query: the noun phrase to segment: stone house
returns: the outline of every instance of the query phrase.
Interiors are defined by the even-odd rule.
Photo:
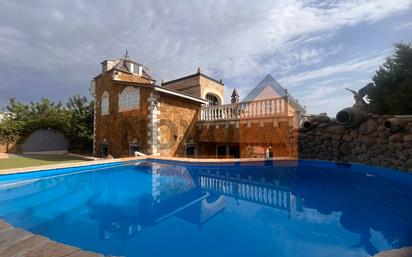
[[[218,158],[233,157],[254,157],[263,153],[262,149],[271,147],[275,155],[296,156],[292,129],[297,127],[304,110],[271,76],[265,78],[248,96],[249,100],[240,102],[236,89],[232,94],[231,104],[224,104],[224,96],[225,86],[222,80],[217,80],[202,73],[199,68],[194,74],[158,84],[150,75],[148,68],[132,60],[127,55],[117,60],[106,60],[102,62],[102,72],[91,81],[91,92],[95,99],[94,138],[94,154],[98,156],[111,156],[115,157],[132,156],[137,151],[145,154],[167,156]],[[277,94],[267,93],[271,90]],[[255,152],[253,148],[261,150]],[[263,86],[264,90],[258,89]]]

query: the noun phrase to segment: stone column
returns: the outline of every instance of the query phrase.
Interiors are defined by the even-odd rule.
[[[160,145],[159,141],[160,131],[159,122],[160,124],[159,114],[160,116],[160,103],[158,102],[159,96],[157,93],[152,92],[149,97],[148,100],[149,105],[148,106],[149,115],[148,116],[148,127],[149,125],[148,136],[149,154],[152,155],[160,155],[159,149]]]

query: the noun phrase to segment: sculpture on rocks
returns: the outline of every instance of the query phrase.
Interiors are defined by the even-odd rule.
[[[359,108],[358,109],[366,111],[366,108],[368,104],[365,102],[364,97],[373,89],[374,85],[373,83],[368,83],[368,84],[359,90],[357,91],[352,90],[348,88],[344,88],[347,90],[353,93],[355,101],[355,104],[352,106],[357,108]]]

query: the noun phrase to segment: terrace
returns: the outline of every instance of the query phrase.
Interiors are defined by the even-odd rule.
[[[246,101],[235,103],[212,106],[205,106],[200,109],[199,122],[202,123],[234,121],[247,120],[271,120],[275,122],[278,121],[288,121],[293,128],[297,128],[301,120],[300,114],[303,110],[295,110],[291,105],[295,102],[287,96],[281,97],[276,97],[262,100]]]
[[[258,118],[275,117],[279,117],[288,116],[288,105],[286,100],[282,97],[275,98],[262,100],[242,102],[238,103],[203,107],[201,108],[199,120],[202,121],[214,121],[227,120],[250,119]]]

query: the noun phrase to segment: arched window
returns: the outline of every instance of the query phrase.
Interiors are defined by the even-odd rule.
[[[136,109],[139,109],[140,105],[140,90],[141,89],[130,86],[124,89],[119,95],[119,112],[124,111]]]
[[[101,102],[101,115],[105,115],[109,114],[109,94],[106,90],[102,95]]]
[[[217,97],[213,95],[209,94],[206,95],[206,99],[209,103],[209,106],[214,106],[219,105],[219,102]]]

